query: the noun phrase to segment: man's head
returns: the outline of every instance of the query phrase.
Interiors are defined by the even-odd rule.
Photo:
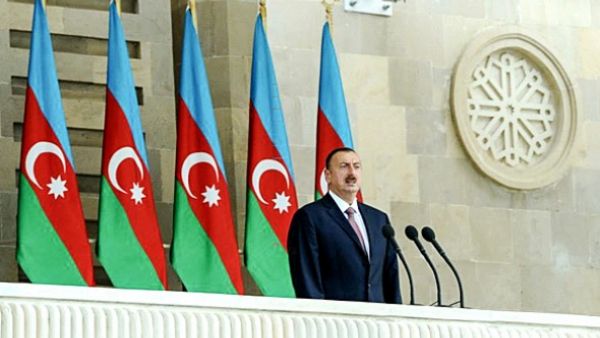
[[[328,184],[328,188],[337,195],[349,203],[353,202],[360,188],[361,180],[361,165],[359,156],[353,149],[345,147],[335,149],[328,154],[326,161],[325,177]]]

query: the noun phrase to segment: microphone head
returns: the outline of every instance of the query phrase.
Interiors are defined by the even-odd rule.
[[[387,224],[383,226],[382,231],[383,234],[385,238],[389,239],[394,237],[395,233],[395,232],[392,226],[388,224]]]
[[[405,229],[405,234],[409,239],[413,240],[418,239],[418,232],[416,228],[412,225],[407,225]]]
[[[430,227],[426,226],[423,229],[422,227],[421,233],[423,237],[426,241],[431,242],[435,241],[435,232]]]

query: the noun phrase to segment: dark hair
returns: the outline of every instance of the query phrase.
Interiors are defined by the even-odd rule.
[[[325,165],[326,169],[330,169],[330,163],[332,158],[336,153],[341,152],[351,152],[356,153],[355,150],[349,147],[340,147],[331,151],[327,156],[325,161],[326,167]]]

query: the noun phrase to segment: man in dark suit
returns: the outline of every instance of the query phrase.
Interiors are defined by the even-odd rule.
[[[339,148],[332,151],[326,159],[325,176],[328,184],[329,192],[321,199],[304,206],[294,214],[288,236],[288,249],[290,269],[296,296],[300,298],[397,303],[401,303],[397,260],[392,246],[382,234],[383,226],[390,223],[387,215],[381,211],[362,203],[358,203],[356,198],[361,182],[361,164],[357,153],[352,148]]]

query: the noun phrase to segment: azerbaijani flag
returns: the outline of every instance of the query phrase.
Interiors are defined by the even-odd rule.
[[[243,294],[243,283],[241,273],[241,266],[235,234],[235,226],[231,210],[230,198],[208,82],[198,35],[194,26],[191,9],[187,7],[185,14],[178,108],[178,127],[173,240],[171,250],[171,260],[174,268],[188,291]]]
[[[166,262],[156,212],[153,193],[135,88],[123,31],[116,5],[114,0],[109,4],[109,26],[108,59],[106,102],[99,215],[98,256],[114,286],[126,288],[159,289],[167,289]]]
[[[261,17],[260,14],[256,20],[254,38],[250,98],[249,146],[247,168],[247,192],[245,258],[247,268],[263,294],[269,296],[293,297],[294,293],[289,270],[287,251],[287,236],[292,216],[297,209],[297,200],[291,160],[284,121],[273,64]]]
[[[26,93],[23,136],[21,152],[19,186],[17,260],[27,276],[34,283],[81,285],[94,285],[92,255],[88,240],[68,135],[55,66],[51,40],[44,6],[40,0],[35,0],[34,7],[28,75],[28,85]]]
[[[315,181],[315,198],[319,199],[327,193],[328,189],[327,183],[325,179],[325,161],[327,156],[332,150],[342,147],[353,147],[351,131],[340,73],[335,51],[330,32],[329,24],[325,23],[323,27],[321,53],[319,96],[317,124],[316,170]]]

